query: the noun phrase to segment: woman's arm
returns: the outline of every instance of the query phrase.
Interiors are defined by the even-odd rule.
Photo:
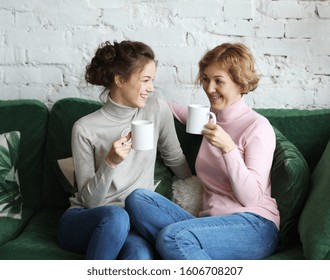
[[[159,99],[161,118],[159,132],[158,148],[161,153],[163,159],[165,164],[171,168],[177,178],[181,179],[185,179],[192,176],[191,171],[185,157],[183,153],[176,133],[173,116],[169,106],[163,101]]]
[[[173,103],[168,102],[168,104],[175,118],[183,124],[186,124],[187,120],[187,106],[184,106]]]
[[[105,197],[111,184],[114,172],[114,168],[107,164],[105,158],[101,163],[98,169],[96,171],[93,144],[83,126],[78,123],[76,123],[73,128],[72,133],[72,151],[78,190],[78,195],[84,207],[90,208],[98,206],[101,204]]]
[[[258,204],[259,200],[263,197],[266,190],[270,183],[270,172],[273,159],[273,155],[275,147],[275,136],[273,128],[266,120],[261,119],[252,125],[248,130],[244,131],[243,143],[239,146],[244,149],[240,151],[228,133],[222,129],[219,125],[212,124],[208,124],[203,132],[205,139],[213,146],[220,149],[224,160],[232,189],[236,197],[243,206],[252,206]]]
[[[273,128],[269,125],[263,125],[256,128],[253,132],[253,136],[248,138],[249,140],[244,149],[243,154],[243,159],[237,147],[228,153],[223,155],[227,169],[233,192],[238,200],[240,201],[243,206],[252,206],[258,204],[261,198],[263,198],[267,188],[270,186],[270,175],[274,151],[276,143]]]

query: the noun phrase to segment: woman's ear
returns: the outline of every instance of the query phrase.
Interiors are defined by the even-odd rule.
[[[114,80],[117,87],[122,87],[122,86],[124,82],[124,78],[123,77],[119,75],[115,75]]]

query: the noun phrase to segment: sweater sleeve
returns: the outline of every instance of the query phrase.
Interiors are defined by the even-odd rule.
[[[105,197],[111,184],[114,172],[114,169],[109,166],[104,159],[96,171],[94,153],[92,141],[86,132],[83,126],[76,122],[72,131],[72,151],[78,190],[78,198],[84,207],[90,208],[98,206],[101,204]]]
[[[174,124],[174,120],[170,108],[164,101],[160,101],[160,108],[161,116],[159,137],[158,144],[158,149],[161,153],[161,155],[166,165],[171,168],[177,178],[181,179],[185,179],[193,175],[192,174],[191,171],[181,148],[180,143],[177,136]]]
[[[177,120],[183,124],[186,124],[187,120],[187,107],[185,106],[179,105],[174,103],[170,103],[170,101],[168,104],[172,112],[172,113]]]
[[[270,184],[270,174],[275,146],[275,136],[272,127],[267,123],[263,123],[255,128],[253,130],[248,137],[243,155],[242,157],[237,147],[229,153],[223,155],[226,165],[233,192],[243,206],[255,206],[264,196],[266,189]]]

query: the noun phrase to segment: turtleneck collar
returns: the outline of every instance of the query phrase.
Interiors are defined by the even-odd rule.
[[[137,114],[138,110],[138,108],[134,108],[127,106],[122,105],[114,102],[109,96],[108,99],[106,103],[104,105],[101,110],[107,117],[118,119],[133,119],[136,114]]]
[[[226,122],[238,119],[239,118],[243,115],[251,110],[251,108],[246,105],[244,100],[244,96],[242,96],[238,101],[231,105],[223,109],[216,112],[215,112],[217,117],[217,121],[222,122]]]

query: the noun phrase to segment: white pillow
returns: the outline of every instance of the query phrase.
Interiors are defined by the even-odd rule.
[[[180,179],[175,179],[172,186],[173,190],[173,201],[181,207],[196,217],[202,209],[202,201],[203,191],[202,186],[199,180],[195,175],[191,177],[184,180]]]
[[[61,159],[57,160],[59,166],[63,174],[68,181],[73,187],[74,185],[74,169],[73,158],[71,157],[69,158]]]

